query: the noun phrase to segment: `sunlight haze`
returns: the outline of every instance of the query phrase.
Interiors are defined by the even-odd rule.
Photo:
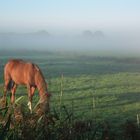
[[[28,48],[27,46],[37,49],[39,45],[39,48],[54,49],[74,49],[76,48],[97,50],[98,49],[109,50],[124,49],[128,48],[134,51],[140,50],[139,48],[140,44],[140,17],[139,19],[140,11],[140,1],[136,0],[58,0],[10,0],[0,1],[0,48],[7,46],[7,48],[19,46],[18,47],[23,47]],[[97,39],[95,33],[99,31],[103,34],[102,39]],[[44,31],[43,36],[41,35],[38,40],[33,36],[30,35],[39,33],[39,36],[42,31]],[[94,35],[90,39],[83,35],[86,31],[91,32],[91,36]],[[47,34],[49,34],[49,39]],[[46,35],[44,34],[46,31]]]

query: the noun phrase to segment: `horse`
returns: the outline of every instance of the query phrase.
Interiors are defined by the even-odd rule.
[[[48,105],[49,103],[49,96],[47,84],[43,75],[40,69],[37,65],[30,62],[27,62],[21,59],[10,59],[6,64],[4,68],[4,99],[6,99],[6,95],[7,91],[11,91],[11,104],[14,104],[15,100],[15,93],[18,86],[19,85],[23,85],[27,86],[28,94],[28,104],[27,104],[32,114],[32,100],[35,90],[38,89],[39,94],[40,98],[39,103],[47,102]]]

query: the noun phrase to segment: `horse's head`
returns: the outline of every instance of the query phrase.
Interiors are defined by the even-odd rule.
[[[51,96],[51,95],[47,90],[45,93],[40,95],[40,103],[43,102],[48,102],[49,104],[49,100]]]
[[[41,112],[43,113],[44,111],[44,113],[49,111],[49,101],[51,94],[47,92],[45,94],[40,97],[39,106]]]
[[[51,97],[51,93],[49,92],[48,91],[48,84],[46,82],[46,88],[47,90],[45,94],[47,98],[48,96],[48,98]]]

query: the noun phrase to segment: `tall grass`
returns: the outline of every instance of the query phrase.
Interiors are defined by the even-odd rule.
[[[61,115],[62,103],[63,90],[63,74],[61,74],[60,85],[60,102],[59,100],[60,108],[60,119],[62,115],[62,113]]]
[[[72,123],[72,116],[73,118],[72,112],[68,110],[64,105],[61,110],[63,114],[63,118],[61,118],[61,120],[57,117],[59,113],[60,112],[52,112],[51,114],[47,112],[41,116],[39,116],[34,111],[32,115],[26,110],[19,104],[18,104],[22,98],[18,98],[16,101],[16,105],[14,106],[9,106],[8,108],[4,108],[0,110],[0,114],[2,111],[6,111],[6,114],[2,116],[4,122],[0,124],[0,139],[3,140],[9,140],[28,139],[42,140],[45,139],[54,140],[58,139],[67,140],[65,139],[72,140],[70,139],[76,140],[80,139],[83,140],[86,138],[90,139],[91,136],[93,138],[93,134],[95,130],[95,123],[94,125],[90,122],[79,121],[75,122]],[[92,134],[92,135],[89,135],[89,133]]]

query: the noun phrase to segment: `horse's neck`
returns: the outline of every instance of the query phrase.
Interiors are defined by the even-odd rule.
[[[46,85],[46,83],[44,82],[40,82],[37,86],[38,91],[40,95],[40,96],[45,94],[47,90]]]
[[[36,75],[36,85],[39,92],[40,98],[40,103],[44,102],[45,101],[49,102],[48,101],[48,97],[46,95],[47,89],[47,85],[43,76],[41,72],[39,70]]]
[[[49,97],[46,96],[46,94],[42,94],[40,97],[39,103],[40,101],[40,103],[44,103],[47,102],[45,103],[49,102]]]
[[[38,88],[40,99],[39,103],[40,102],[41,103],[45,101],[47,101],[46,91],[47,93],[46,82],[45,84],[39,85]]]
[[[40,95],[45,94],[47,90],[46,83],[44,78],[41,73],[38,73],[36,79],[36,85]]]

